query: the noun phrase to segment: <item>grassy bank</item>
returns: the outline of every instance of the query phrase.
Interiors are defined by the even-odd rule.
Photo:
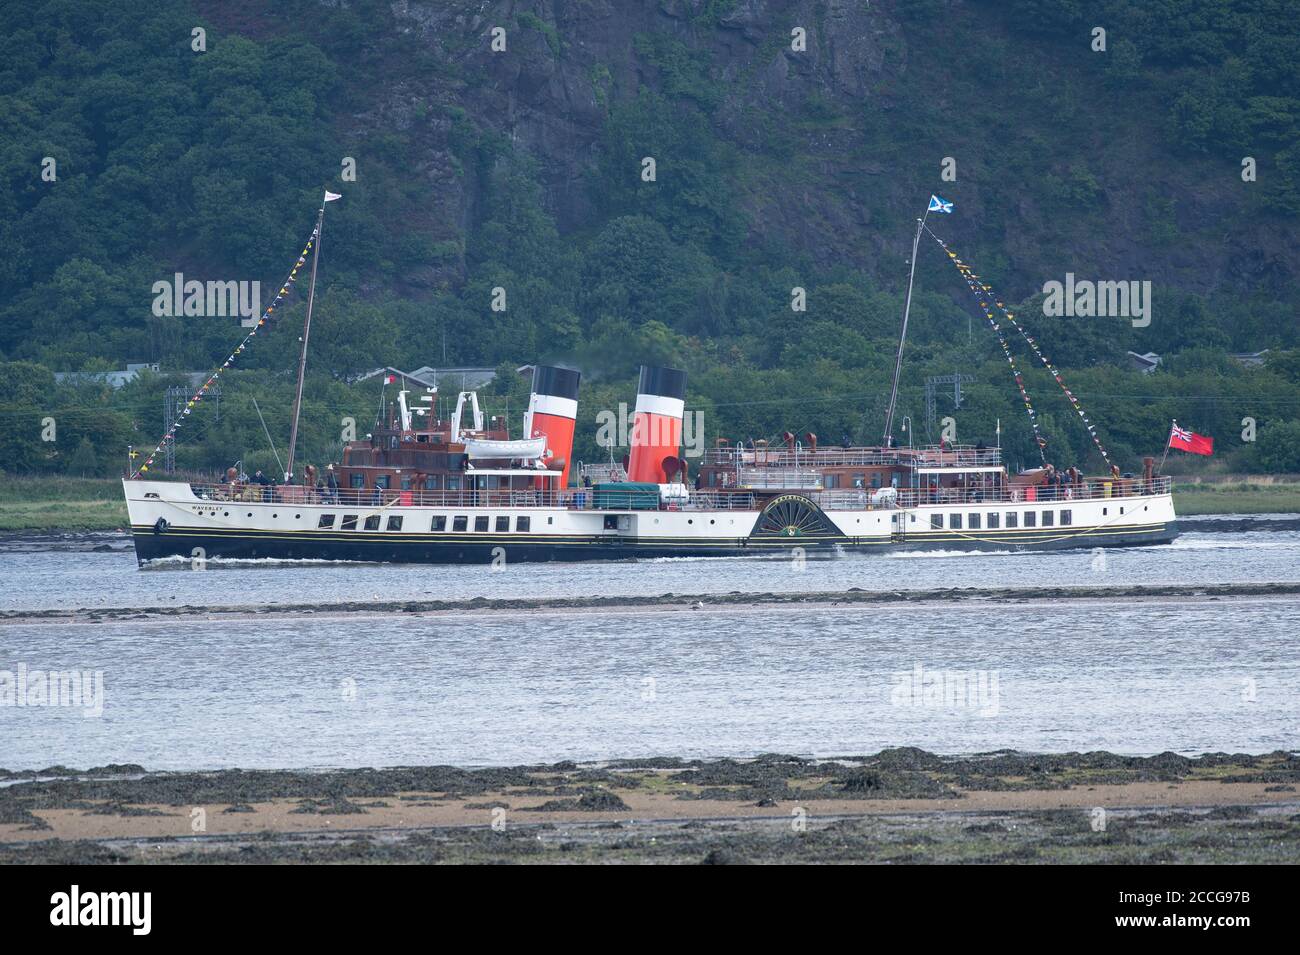
[[[1265,484],[1239,482],[1235,483],[1194,483],[1173,485],[1175,509],[1180,516],[1222,514],[1300,513],[1300,484],[1290,483]]]
[[[128,526],[128,517],[120,480],[114,479],[85,479],[61,477],[36,478],[4,476],[0,478],[0,531],[100,531],[120,529]]]

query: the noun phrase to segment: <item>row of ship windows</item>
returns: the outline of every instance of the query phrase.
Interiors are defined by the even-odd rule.
[[[376,531],[381,529],[381,515],[372,515],[365,517],[359,528],[358,523],[359,517],[355,514],[343,514],[340,529],[345,531],[354,530]],[[495,533],[510,533],[510,517],[497,515],[494,520],[486,516],[475,516],[473,531],[481,533],[489,531],[490,525]],[[468,516],[452,516],[451,532],[468,532]],[[403,516],[393,515],[387,517],[384,531],[401,531],[403,527]],[[439,515],[432,518],[430,530],[434,532],[447,532],[448,516]],[[332,514],[321,514],[317,529],[333,529],[338,515]],[[530,532],[530,516],[516,516],[514,532]]]
[[[1039,512],[1028,510],[1022,512],[1008,511],[1004,515],[997,513],[970,513],[965,515],[958,513],[947,514],[947,529],[962,529],[964,517],[966,529],[979,530],[982,524],[988,529],[1015,528],[1022,526],[1027,528],[1039,526],[1050,527],[1058,522],[1062,526],[1072,525],[1072,509],[1063,509],[1058,512],[1051,510],[1043,510]],[[931,529],[940,530],[944,528],[945,515],[941,514],[932,514],[930,520]]]

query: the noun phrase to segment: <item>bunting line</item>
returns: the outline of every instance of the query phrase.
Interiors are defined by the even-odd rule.
[[[1039,432],[1036,417],[1024,387],[1022,377],[1016,366],[1002,333],[993,309],[1001,313],[1009,324],[1016,329],[1058,385],[1076,413],[1106,464],[1111,465],[1110,456],[1100,440],[1096,429],[1079,401],[1066,384],[1059,371],[1045,355],[1037,342],[997,297],[990,286],[948,247],[947,243],[926,226],[926,230],[943,249],[975,296],[990,325],[994,330],[1010,364],[1033,425],[1041,456],[1046,464],[1044,450],[1046,442]]]
[[[221,365],[217,367],[186,403],[183,409],[142,465],[131,474],[131,480],[150,470],[157,455],[169,442],[175,440],[175,434],[224,371],[228,369],[243,352],[260,329],[267,324],[276,308],[296,282],[298,272],[305,264],[318,238],[318,228],[313,228],[310,238],[271,303],[264,311],[255,325]],[[131,455],[133,459],[139,454],[133,451]]]

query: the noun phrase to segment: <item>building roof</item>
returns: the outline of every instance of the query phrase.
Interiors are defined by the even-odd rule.
[[[1126,352],[1136,366],[1145,372],[1153,371],[1161,362],[1161,356],[1153,352],[1142,354],[1131,351]]]
[[[115,390],[134,380],[143,371],[159,372],[158,363],[127,363],[124,370],[118,370],[94,372],[52,372],[56,382],[72,384],[98,382],[108,384]]]
[[[1229,357],[1241,364],[1248,366],[1259,366],[1264,364],[1270,349],[1264,349],[1259,351],[1247,353],[1233,353]]]

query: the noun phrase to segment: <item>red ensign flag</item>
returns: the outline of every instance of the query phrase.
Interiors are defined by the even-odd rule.
[[[1173,424],[1168,447],[1200,455],[1213,455],[1213,438],[1199,434]]]

